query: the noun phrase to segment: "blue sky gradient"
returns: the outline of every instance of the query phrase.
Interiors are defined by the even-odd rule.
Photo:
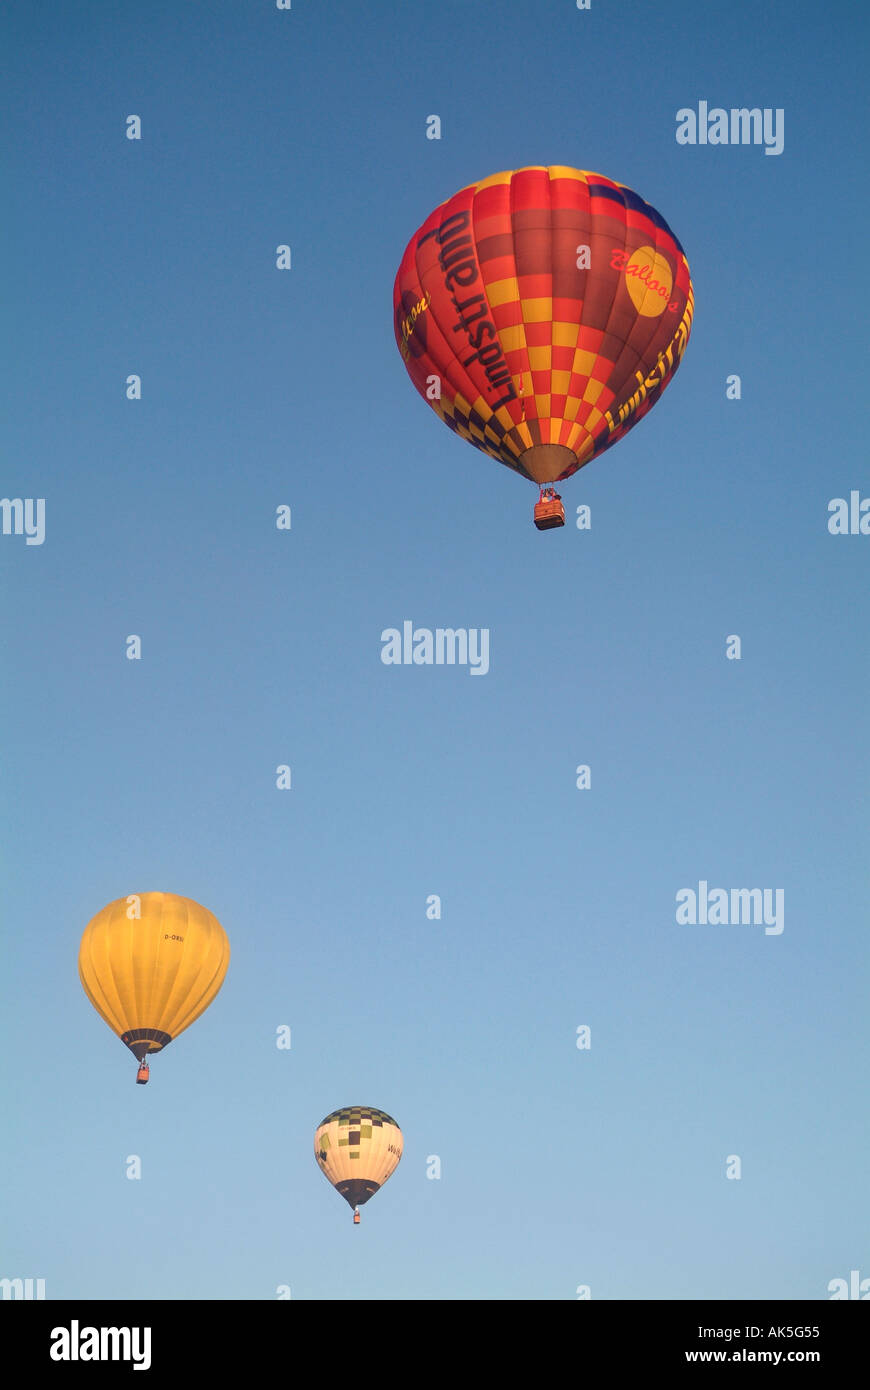
[[[829,499],[869,493],[864,312],[868,14],[848,5],[641,3],[319,3],[292,5],[219,3],[8,5],[3,14],[9,312],[5,365],[3,496],[46,498],[46,543],[0,535],[4,640],[0,1277],[45,1277],[48,1298],[271,1299],[282,1284],[298,1299],[573,1299],[584,1284],[596,1299],[826,1298],[829,1280],[870,1268],[867,1179],[867,537],[828,534]],[[571,164],[627,183],[662,212],[687,251],[696,293],[695,327],[680,370],[660,402],[626,439],[563,486],[569,525],[552,537],[531,527],[535,489],[449,433],[413,391],[392,337],[392,282],[406,242],[436,204],[479,177],[528,164]],[[75,963],[84,925],[110,899],[156,888],[201,900],[224,924],[234,952],[224,987],[209,1011],[154,1062],[149,1087],[81,991]],[[313,1129],[331,1108],[361,1101],[394,1114],[406,1136],[403,1162],[356,1229],[312,1159]],[[408,619],[420,626],[489,628],[491,671],[383,666],[380,633]],[[676,111],[698,104],[784,108],[785,151],[676,144]],[[676,925],[675,893],[704,879],[714,886],[783,888],[785,927]],[[590,531],[569,524],[581,502],[593,509]],[[129,633],[142,635],[142,661],[124,658]],[[292,766],[292,791],[275,790],[275,768]],[[728,373],[742,376],[742,400],[725,400]],[[124,138],[128,114],[142,116],[142,141]],[[741,635],[742,661],[725,660],[727,635]],[[142,375],[142,401],[125,399],[125,379]],[[275,247],[287,242],[293,270],[275,270]],[[577,764],[592,766],[592,789],[575,789]],[[274,529],[279,504],[292,506],[292,530]],[[425,139],[428,114],[442,116],[442,140]],[[426,920],[426,897],[442,896],[442,920]],[[129,1154],[142,1156],[142,1181],[125,1178]],[[742,1157],[742,1180],[725,1180],[729,1154]],[[578,1025],[592,1026],[592,1050],[575,1048]],[[274,1046],[280,1024],[292,1026],[292,1050]]]

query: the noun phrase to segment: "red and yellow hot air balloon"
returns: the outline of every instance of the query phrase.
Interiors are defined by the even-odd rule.
[[[478,448],[541,487],[535,520],[540,530],[564,524],[564,508],[552,484],[566,478],[620,440],[654,405],[677,369],[691,332],[694,300],[688,262],[680,244],[660,214],[627,187],[598,174],[558,165],[502,172],[462,189],[429,216],[407,245],[394,285],[395,338],[414,386],[449,427]]]
[[[146,892],[115,900],[102,909],[85,928],[80,947],[78,964],[81,983],[93,1006],[139,1061],[137,1083],[146,1084],[149,1076],[148,1055],[162,1050],[205,1011],[220,989],[229,964],[230,946],[224,929],[210,911],[191,899],[170,893]]]

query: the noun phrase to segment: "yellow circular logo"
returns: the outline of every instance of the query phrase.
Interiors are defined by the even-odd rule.
[[[669,262],[651,246],[643,246],[631,253],[615,252],[613,262],[615,268],[623,270],[628,291],[639,314],[650,317],[660,316],[668,304],[673,284],[673,278]]]

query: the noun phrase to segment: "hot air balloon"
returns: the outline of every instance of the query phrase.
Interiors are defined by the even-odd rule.
[[[464,188],[429,215],[406,248],[394,285],[394,323],[397,345],[416,389],[449,427],[480,450],[541,487],[534,522],[541,530],[564,524],[564,505],[552,484],[568,477],[621,439],[649,411],[676,372],[691,331],[694,299],[687,258],[661,214],[628,188],[596,173],[553,165],[501,172]]]
[[[384,1112],[371,1107],[355,1106],[332,1111],[316,1129],[314,1144],[315,1158],[323,1173],[354,1210],[354,1225],[360,1222],[359,1206],[365,1203],[389,1178],[397,1166],[403,1152],[403,1137],[397,1122]]]
[[[162,1050],[207,1008],[221,987],[229,962],[230,950],[227,935],[212,913],[191,899],[170,893],[148,892],[112,901],[89,922],[82,937],[78,962],[81,984],[95,1009],[139,1061],[137,1084],[147,1083],[149,1075],[148,1055]]]

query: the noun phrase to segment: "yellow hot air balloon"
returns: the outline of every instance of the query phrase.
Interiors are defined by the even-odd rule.
[[[212,913],[191,899],[170,893],[148,892],[114,900],[100,911],[85,928],[77,961],[82,985],[94,1008],[140,1061],[137,1083],[148,1081],[147,1054],[161,1051],[205,1010],[219,991],[229,965],[230,947],[225,931]]]
[[[389,1178],[397,1166],[403,1152],[403,1137],[397,1122],[384,1112],[371,1107],[353,1106],[331,1112],[317,1128],[314,1143],[315,1158],[322,1172],[354,1210],[354,1223],[359,1225],[360,1217],[358,1207],[366,1202]]]

